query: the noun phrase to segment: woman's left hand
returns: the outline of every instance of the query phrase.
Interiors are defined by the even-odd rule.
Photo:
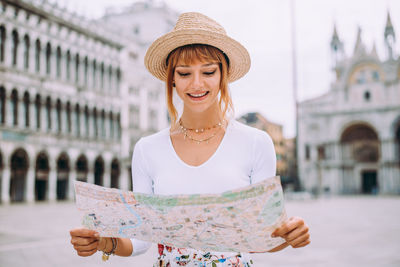
[[[278,228],[272,233],[272,237],[281,237],[285,239],[286,243],[294,248],[298,248],[306,246],[310,243],[310,238],[309,229],[307,225],[302,218],[296,217],[292,217],[282,225],[282,226]]]

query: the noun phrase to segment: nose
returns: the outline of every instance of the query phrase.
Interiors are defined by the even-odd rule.
[[[203,81],[201,76],[201,72],[199,71],[198,71],[194,72],[194,73],[192,81],[192,85],[193,89],[202,89],[203,87]]]

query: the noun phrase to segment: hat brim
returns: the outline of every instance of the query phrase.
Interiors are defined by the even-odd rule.
[[[167,70],[166,60],[170,52],[181,46],[192,44],[205,44],[213,46],[219,49],[226,54],[229,59],[228,81],[231,82],[235,81],[242,77],[249,71],[251,63],[248,51],[240,43],[226,35],[199,29],[185,29],[171,32],[164,35],[154,41],[147,51],[144,59],[146,68],[156,77],[162,81],[166,81],[167,77],[166,69]]]

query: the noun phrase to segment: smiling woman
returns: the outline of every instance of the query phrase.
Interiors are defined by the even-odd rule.
[[[272,141],[267,133],[244,125],[230,117],[229,113],[233,108],[227,84],[238,79],[248,72],[250,65],[250,58],[246,49],[239,43],[228,36],[222,26],[213,20],[199,13],[184,13],[179,18],[174,30],[153,42],[145,55],[145,64],[149,72],[166,83],[168,109],[171,119],[171,126],[155,134],[140,139],[135,146],[132,161],[132,178],[134,191],[150,194],[172,195],[181,194],[213,194],[235,189],[275,176],[276,172],[276,157]],[[212,251],[202,251],[189,248],[176,248],[158,244],[159,257],[153,266],[250,266],[252,262],[250,254]],[[80,256],[90,256],[98,250],[103,251],[106,260],[108,255],[113,254],[124,256],[141,254],[147,251],[151,244],[137,239],[109,238],[99,238],[96,232],[79,228],[71,231],[72,243]],[[307,226],[301,218],[292,217],[274,232],[275,236],[284,238],[286,242],[270,251],[280,250],[290,245],[295,248],[305,246],[310,242]],[[183,114],[179,118],[173,102],[174,90],[184,103]],[[199,236],[205,230],[198,228]]]

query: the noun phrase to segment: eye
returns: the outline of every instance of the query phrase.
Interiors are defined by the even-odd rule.
[[[205,75],[210,76],[212,75],[217,71],[215,70],[207,72],[203,72]]]
[[[187,72],[177,72],[179,76],[183,77],[188,76],[191,74]]]

